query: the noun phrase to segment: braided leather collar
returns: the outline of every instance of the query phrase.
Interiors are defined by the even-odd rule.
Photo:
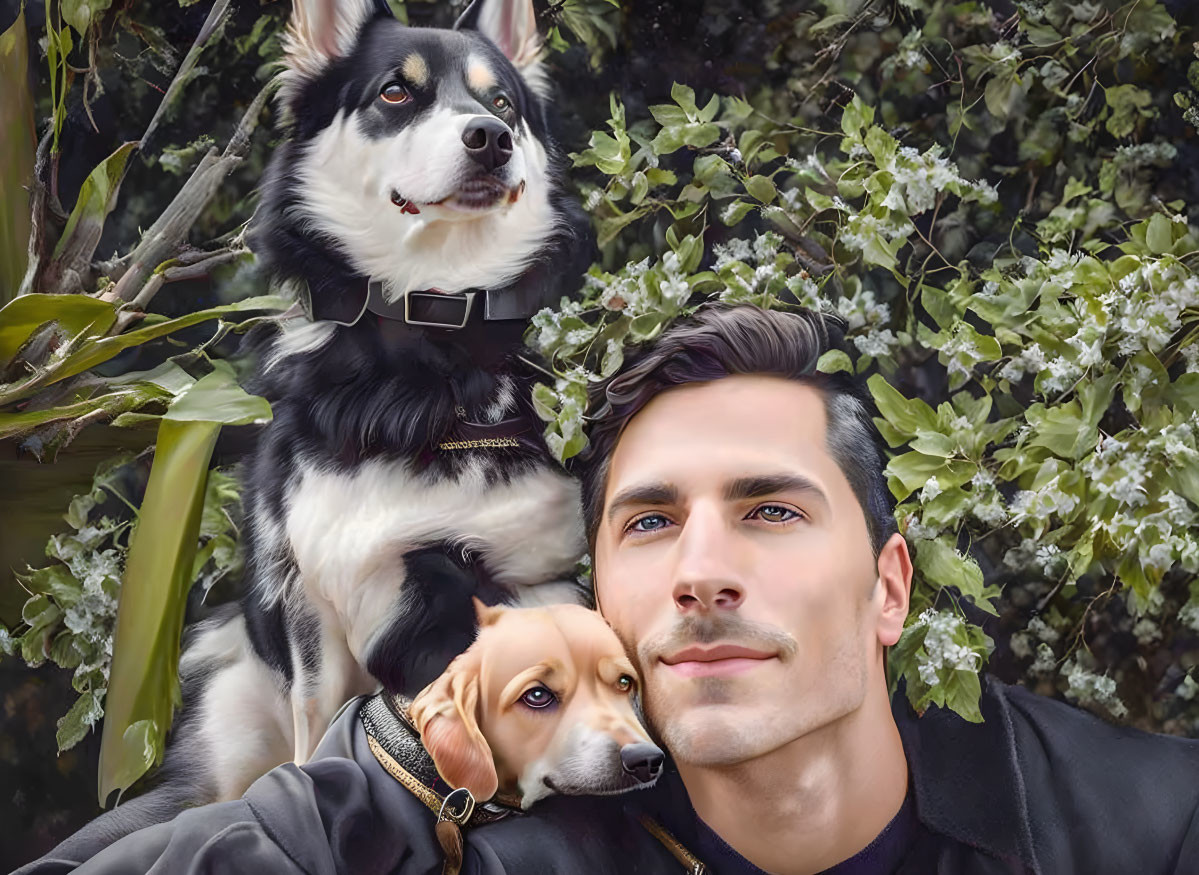
[[[367,735],[371,750],[384,769],[418,797],[435,815],[439,814],[446,796],[455,789],[441,779],[431,758],[421,743],[418,734],[407,713],[410,700],[403,697],[380,693],[367,700],[359,710],[359,718]],[[518,808],[494,800],[475,804],[473,813],[463,827],[470,827],[491,823],[511,816],[523,814]]]

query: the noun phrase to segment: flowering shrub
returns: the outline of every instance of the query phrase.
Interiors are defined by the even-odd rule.
[[[583,298],[537,314],[528,341],[553,364],[555,380],[536,389],[550,447],[565,461],[586,446],[586,386],[619,368],[624,344],[648,339],[705,300],[816,307],[843,320],[851,352],[827,353],[819,367],[866,375],[892,455],[887,470],[898,523],[914,552],[916,574],[909,625],[890,662],[917,709],[935,702],[978,721],[979,670],[992,657],[1009,676],[1119,717],[1199,731],[1194,699],[1199,623],[1199,279],[1194,272],[1199,241],[1188,217],[1190,191],[1177,189],[1193,132],[1199,64],[1163,2],[1018,2],[1007,20],[977,2],[827,0],[788,17],[770,56],[786,75],[781,87],[703,96],[682,83],[636,119],[624,104],[638,95],[612,95],[608,122],[574,158],[604,254],[586,280]]]

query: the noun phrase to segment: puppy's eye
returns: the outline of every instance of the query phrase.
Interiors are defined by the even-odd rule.
[[[383,87],[380,93],[381,100],[391,104],[402,104],[407,102],[411,99],[411,95],[406,88],[397,83],[391,83]]]
[[[495,97],[492,102],[495,109],[502,112],[507,111],[511,105],[510,101],[504,95],[500,95]]]
[[[616,684],[617,688],[620,692],[631,692],[635,685],[634,679],[628,675],[622,675],[618,680]]]
[[[543,709],[557,702],[557,697],[550,690],[543,686],[537,686],[529,690],[522,694],[520,701],[529,707],[536,709]]]

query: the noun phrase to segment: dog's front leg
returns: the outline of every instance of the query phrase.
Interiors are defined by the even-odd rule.
[[[348,645],[339,620],[328,605],[321,605],[300,625],[304,628],[303,647],[295,647],[292,654],[294,677],[290,695],[294,735],[294,762],[301,765],[310,759],[335,714],[348,699],[375,691],[376,684],[354,657]]]

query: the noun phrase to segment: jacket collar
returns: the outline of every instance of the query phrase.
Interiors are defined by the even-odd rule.
[[[1030,871],[1039,871],[1034,850],[1023,774],[1017,756],[1010,706],[1004,694],[1003,685],[984,677],[980,704],[984,722],[972,724],[950,710],[931,705],[919,718],[910,706],[901,684],[891,704],[901,736],[914,789],[918,818],[929,830],[949,837],[1011,863],[1017,862]]]

